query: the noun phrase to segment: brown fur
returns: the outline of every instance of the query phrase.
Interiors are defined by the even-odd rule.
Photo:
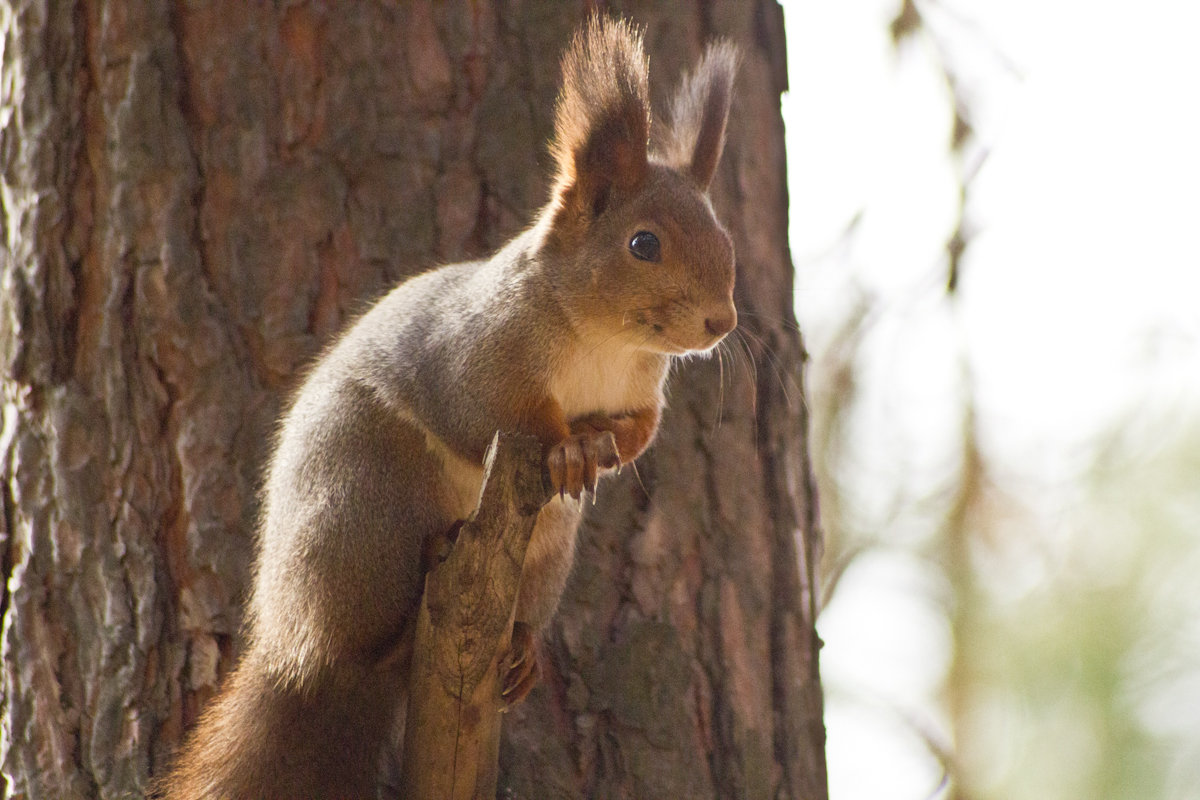
[[[733,43],[722,41],[710,45],[697,67],[685,78],[675,96],[664,144],[660,147],[668,161],[690,173],[702,189],[707,190],[715,172],[724,143],[725,128],[724,121],[729,109],[734,77],[741,57]]]
[[[314,368],[283,422],[267,483],[246,655],[201,719],[163,788],[169,798],[374,798],[379,771],[406,700],[413,612],[420,598],[424,561],[442,537],[473,510],[482,475],[481,456],[496,429],[526,431],[542,440],[553,481],[570,499],[555,500],[541,512],[527,554],[516,618],[537,632],[553,614],[570,568],[582,494],[613,464],[601,459],[596,441],[613,433],[621,462],[631,461],[647,447],[657,430],[670,356],[710,350],[735,323],[733,248],[704,194],[720,154],[735,59],[727,44],[710,51],[682,91],[664,153],[648,152],[649,119],[646,64],[639,35],[626,23],[595,18],[585,26],[564,58],[554,144],[558,174],[552,199],[531,227],[487,261],[446,266],[400,284],[353,326]],[[638,231],[652,231],[661,242],[661,258],[652,264],[634,257],[629,242]]]

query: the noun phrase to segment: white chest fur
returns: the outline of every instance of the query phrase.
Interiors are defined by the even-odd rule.
[[[564,348],[557,361],[550,383],[550,391],[568,419],[596,412],[612,414],[633,411],[663,403],[663,385],[666,373],[666,357],[636,349],[624,341],[609,338],[598,342],[576,342]]]

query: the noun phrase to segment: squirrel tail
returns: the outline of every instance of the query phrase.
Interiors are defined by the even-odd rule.
[[[167,800],[206,800],[218,798],[260,798],[264,800],[293,800],[297,798],[374,798],[382,751],[391,734],[397,711],[395,704],[379,701],[396,692],[382,673],[365,668],[328,675],[300,687],[280,686],[250,654],[227,679],[224,689],[204,713],[168,777],[152,795]]]

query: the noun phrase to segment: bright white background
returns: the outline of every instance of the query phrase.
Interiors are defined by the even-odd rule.
[[[1099,431],[1140,409],[1200,402],[1200,2],[1151,0],[1135,4],[1102,0],[943,0],[917,4],[963,80],[979,131],[965,167],[987,152],[966,207],[971,234],[956,303],[944,300],[945,246],[957,215],[956,161],[948,152],[952,108],[932,40],[922,36],[896,51],[887,34],[898,0],[785,0],[790,88],[784,99],[791,199],[791,243],[797,270],[797,315],[817,359],[812,378],[820,380],[820,352],[861,291],[878,300],[879,316],[864,346],[860,436],[886,446],[859,448],[865,518],[884,514],[883,486],[895,475],[898,452],[916,482],[937,480],[936,470],[956,441],[945,417],[959,413],[964,359],[979,406],[982,445],[1006,481],[1052,489],[1042,496],[1064,503]],[[921,562],[886,549],[852,566],[821,618],[831,794],[834,800],[936,798],[941,769],[914,731],[944,745],[949,733],[936,701],[950,650],[948,630]],[[842,235],[860,213],[854,236]],[[894,535],[907,536],[902,520]]]

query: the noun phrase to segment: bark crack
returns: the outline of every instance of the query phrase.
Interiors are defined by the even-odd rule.
[[[8,468],[10,462],[8,445],[0,454],[4,462],[3,484],[0,488],[0,573],[4,580],[3,587],[0,591],[0,630],[8,614],[11,598],[8,578],[12,573],[14,562],[13,552],[14,544],[16,506],[11,487],[13,476]],[[7,705],[7,693],[0,693],[0,705]]]

